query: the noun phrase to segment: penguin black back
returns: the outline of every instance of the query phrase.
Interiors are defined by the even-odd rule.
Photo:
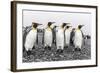
[[[54,26],[53,30],[52,28],[53,38],[53,42],[56,46],[56,27],[58,26]]]
[[[70,44],[74,46],[73,41],[75,40],[73,38],[75,34],[75,28],[73,28],[71,32],[70,40]]]

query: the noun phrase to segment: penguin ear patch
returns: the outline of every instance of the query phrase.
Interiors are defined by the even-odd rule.
[[[80,29],[85,25],[78,25],[78,28]]]
[[[54,23],[56,22],[48,22],[48,25],[49,27]]]

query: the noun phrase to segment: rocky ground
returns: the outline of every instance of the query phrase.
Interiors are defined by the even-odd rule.
[[[90,59],[91,57],[91,50],[89,42],[91,40],[87,39],[89,40],[86,40],[86,45],[83,45],[83,49],[82,47],[81,51],[74,51],[75,48],[73,46],[69,46],[69,48],[65,48],[63,53],[60,54],[56,53],[56,49],[54,45],[53,45],[51,50],[46,49],[48,50],[45,49],[41,46],[38,47],[37,45],[35,50],[34,48],[32,51],[33,54],[29,56],[31,57],[29,58],[24,50],[23,55],[23,62],[38,62],[53,61],[57,61],[72,60],[79,60]],[[43,48],[38,48],[41,47]]]

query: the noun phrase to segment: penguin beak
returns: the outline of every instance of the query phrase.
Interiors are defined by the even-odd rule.
[[[72,26],[69,26],[70,29]]]
[[[83,26],[85,25],[81,25],[81,29]]]
[[[60,26],[56,26],[54,27],[58,27]]]
[[[71,23],[63,23],[62,28],[63,26],[63,28],[69,24]]]
[[[41,25],[43,24],[39,24],[37,25]]]
[[[78,28],[80,29],[85,25],[79,25]]]
[[[83,24],[82,27],[84,26]]]
[[[48,22],[48,24],[52,24],[56,22]]]
[[[71,23],[65,23],[67,25]]]
[[[51,22],[53,24],[56,22]]]
[[[73,26],[68,26],[71,27]]]
[[[65,24],[69,24],[71,23],[67,23]]]

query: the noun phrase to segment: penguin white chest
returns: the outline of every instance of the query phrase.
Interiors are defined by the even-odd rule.
[[[53,37],[52,36],[52,30],[50,29],[45,29],[44,40],[45,46],[51,46],[52,44]]]
[[[82,46],[83,39],[82,34],[83,33],[79,30],[77,30],[75,31],[74,44],[76,48],[81,48]]]
[[[68,29],[66,30],[65,31],[65,42],[66,46],[69,46],[70,42],[70,37],[71,31],[72,30]]]
[[[24,45],[27,51],[29,50],[33,50],[32,49],[36,42],[37,34],[37,30],[32,30],[27,34],[25,42],[25,45]]]
[[[57,49],[63,49],[64,47],[64,30],[61,28],[60,28],[56,30],[56,41]]]

